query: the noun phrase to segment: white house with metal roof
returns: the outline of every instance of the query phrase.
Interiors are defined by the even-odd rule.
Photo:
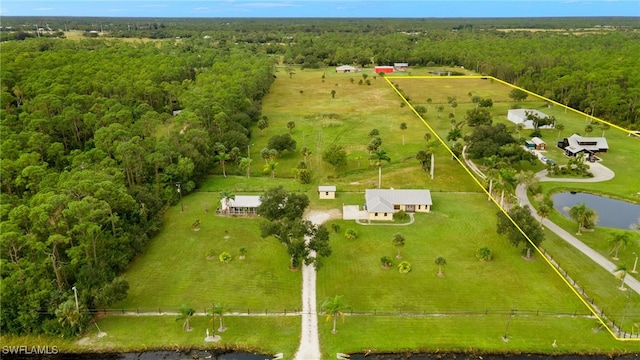
[[[336,191],[336,186],[318,186],[318,189],[319,199],[335,199]]]
[[[224,198],[221,201],[221,212],[233,215],[257,215],[257,208],[261,203],[260,196],[256,195],[236,195],[234,199],[229,199],[228,205],[229,209],[227,213],[227,205]]]
[[[402,210],[409,213],[416,212],[430,212],[432,203],[431,195],[429,190],[407,189],[365,189],[365,205],[369,220],[393,220],[393,214],[398,211]]]

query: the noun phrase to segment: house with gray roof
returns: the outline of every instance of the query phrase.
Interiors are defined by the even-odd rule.
[[[398,211],[402,210],[408,213],[419,212],[430,212],[432,203],[431,195],[429,190],[409,189],[365,189],[365,208],[368,214],[368,220],[393,220],[393,214]]]
[[[563,141],[558,142],[558,146],[565,151],[565,155],[570,156],[575,156],[583,151],[589,157],[599,153],[607,152],[609,147],[606,138],[602,137],[584,137],[574,134],[569,137],[563,139]]]
[[[229,199],[228,204],[228,212],[227,209],[227,205],[224,198],[221,201],[221,212],[230,214],[231,215],[257,215],[257,208],[261,203],[260,196],[256,195],[236,195],[234,199]]]

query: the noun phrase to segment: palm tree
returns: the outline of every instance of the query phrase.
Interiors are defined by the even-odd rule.
[[[371,154],[370,159],[371,160],[375,160],[376,166],[377,166],[379,171],[379,176],[378,187],[380,190],[381,186],[381,175],[382,161],[386,161],[390,163],[391,160],[385,151],[381,149],[378,149]]]
[[[590,125],[586,125],[584,130],[587,136],[593,131],[593,126],[589,124]]]
[[[621,286],[617,288],[622,291],[626,291],[627,290],[624,284],[624,281],[627,274],[627,268],[625,264],[621,264],[616,267],[616,268],[614,272],[614,276],[619,280],[621,281]]]
[[[442,118],[441,117],[441,114],[444,109],[444,105],[441,104],[436,107],[436,108],[438,112],[438,119]]]
[[[606,129],[607,131],[610,127],[611,126],[605,123],[603,123],[599,126],[602,131],[602,137],[606,136],[605,135]]]
[[[235,194],[228,190],[224,190],[220,192],[221,199],[225,206],[225,211],[226,215],[229,215],[230,211],[230,204],[231,200],[235,200]]]
[[[494,188],[501,192],[500,205],[502,208],[504,205],[505,192],[512,192],[515,188],[515,170],[511,168],[503,168],[498,171],[498,175],[497,182],[494,183]]]
[[[217,305],[213,304],[213,314],[218,316],[219,321],[219,325],[218,332],[223,332],[227,330],[227,329],[224,325],[223,315],[227,312],[227,310],[224,305]]]
[[[195,314],[195,310],[185,305],[183,305],[180,309],[180,315],[176,318],[176,322],[178,320],[182,320],[184,319],[183,325],[183,329],[186,331],[192,331],[193,329],[190,325],[190,318]]]
[[[441,277],[444,275],[442,271],[442,267],[446,265],[447,263],[445,258],[441,256],[439,256],[435,258],[435,264],[438,265],[439,269],[438,273],[437,275]]]
[[[543,220],[550,214],[551,210],[551,208],[546,204],[542,204],[538,207],[537,212],[537,214],[540,218],[540,222],[541,226],[543,224]]]
[[[407,128],[407,124],[404,122],[403,121],[400,125],[400,129],[402,130],[402,143],[404,146],[405,142],[404,132]]]
[[[595,223],[597,219],[597,213],[593,210],[587,207],[585,203],[575,205],[568,210],[569,216],[574,220],[578,222],[578,230],[577,235],[581,235],[581,230],[591,224]]]
[[[558,134],[557,139],[559,139],[561,133],[565,128],[566,127],[562,124],[558,123],[555,125],[555,129],[558,130]]]
[[[252,158],[246,157],[240,158],[239,167],[247,172],[246,173],[247,178],[250,178],[250,174],[251,162],[253,161]]]
[[[271,178],[274,179],[275,177],[275,171],[278,165],[278,163],[273,161],[271,161],[267,164],[266,164],[263,170],[263,172],[267,173],[270,172],[271,174]]]
[[[290,135],[295,127],[295,122],[293,121],[289,121],[287,124],[287,127],[289,130]]]
[[[341,295],[337,295],[332,298],[328,298],[324,300],[321,306],[321,311],[327,315],[326,321],[333,320],[333,327],[331,332],[334,334],[337,333],[336,324],[339,316],[344,322],[344,312],[350,307],[343,303]]]
[[[215,157],[215,159],[219,161],[221,165],[223,173],[223,175],[226,179],[226,171],[225,167],[226,161],[230,159],[230,155],[228,153],[224,152],[219,152]]]
[[[80,326],[82,322],[82,316],[76,307],[74,301],[71,299],[61,303],[54,312],[59,322],[64,326],[68,327],[73,334],[80,330]]]
[[[400,253],[400,249],[405,246],[405,239],[403,235],[399,233],[395,233],[393,236],[392,244],[396,247],[397,251],[396,259],[401,259],[402,257]]]
[[[609,241],[610,251],[609,253],[616,252],[612,258],[614,260],[618,260],[618,253],[620,249],[624,249],[630,242],[630,238],[628,233],[623,233],[618,232],[610,234],[612,235]]]

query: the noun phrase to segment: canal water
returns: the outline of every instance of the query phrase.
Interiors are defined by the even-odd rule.
[[[595,210],[598,214],[598,221],[596,225],[598,226],[622,229],[630,229],[633,225],[638,223],[640,216],[640,205],[628,202],[591,194],[581,193],[562,192],[554,194],[552,197],[555,209],[566,217],[570,219],[568,213],[565,209],[584,202],[588,208]]]

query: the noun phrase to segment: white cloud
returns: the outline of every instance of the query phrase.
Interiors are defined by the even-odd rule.
[[[199,11],[206,11],[210,9],[207,7],[197,7],[195,8],[194,9],[194,10]]]
[[[53,8],[47,7],[39,7],[41,8],[36,8],[33,10],[38,11],[49,11],[53,10]]]

